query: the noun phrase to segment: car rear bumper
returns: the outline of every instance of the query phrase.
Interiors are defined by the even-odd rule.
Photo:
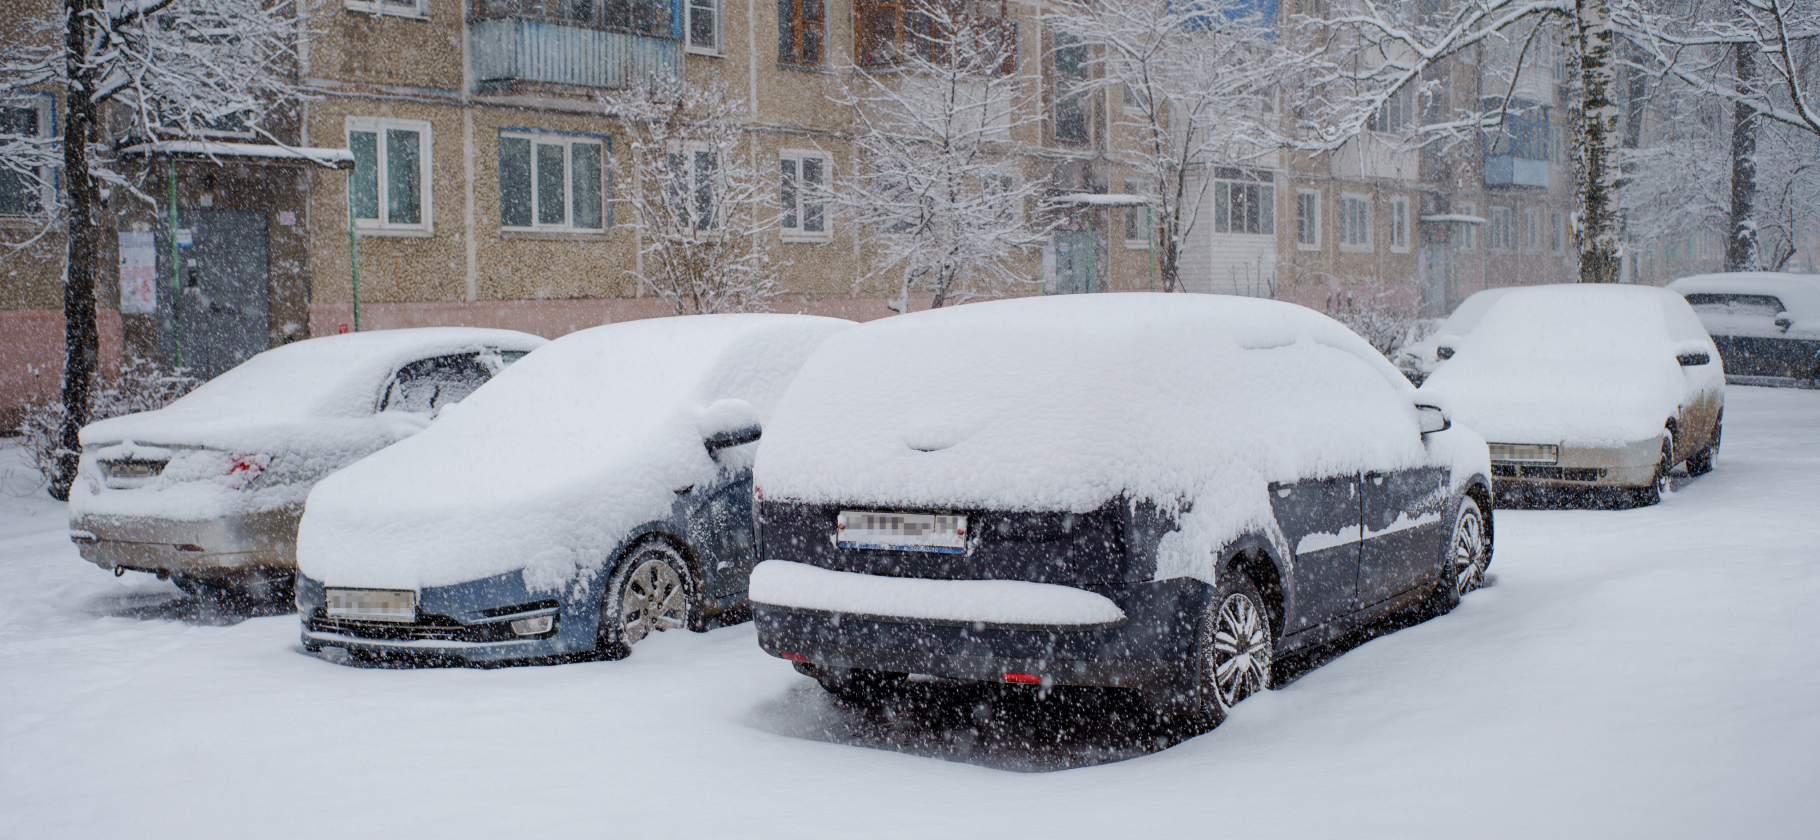
[[[295,536],[302,511],[288,507],[195,521],[97,514],[71,516],[71,536],[83,558],[105,569],[124,569],[165,574],[228,575],[242,571],[295,568]]]

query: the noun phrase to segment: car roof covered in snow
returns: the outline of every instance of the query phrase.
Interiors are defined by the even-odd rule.
[[[1682,295],[1701,293],[1763,295],[1776,297],[1793,320],[1801,321],[1820,320],[1820,276],[1764,272],[1733,272],[1690,276],[1678,279],[1668,284],[1666,288]]]
[[[1465,301],[1448,324],[1467,324],[1464,330],[1446,326],[1442,340],[1455,351],[1452,358],[1436,365],[1420,391],[1449,409],[1457,421],[1466,423],[1493,441],[1614,445],[1655,437],[1691,390],[1722,387],[1723,376],[1713,343],[1688,303],[1678,295],[1659,287],[1598,284],[1568,284],[1503,288],[1479,293]],[[1685,368],[1676,363],[1679,353],[1708,353],[1710,364]]]
[[[1086,511],[1117,494],[1160,500],[1204,499],[1220,482],[1262,490],[1265,481],[1420,463],[1425,457],[1409,382],[1364,340],[1331,318],[1292,303],[1229,296],[1125,293],[1005,300],[917,313],[866,324],[830,339],[812,358],[786,396],[759,452],[754,478],[766,498],[844,504],[968,506]]]
[[[766,420],[802,362],[827,337],[853,325],[845,320],[797,315],[734,314],[657,318],[599,327],[566,335],[504,371],[461,403],[448,408],[428,430],[329,477],[312,490],[299,536],[299,564],[307,575],[336,585],[409,587],[451,584],[521,569],[532,586],[553,588],[594,570],[632,529],[669,516],[679,487],[711,484],[720,468],[704,449],[704,430],[727,417]]]
[[[518,331],[476,328],[434,327],[375,331],[327,336],[287,344],[257,354],[162,409],[98,421],[81,431],[84,445],[131,440],[152,444],[219,443],[216,438],[233,438],[250,427],[268,428],[322,419],[362,417],[374,414],[384,387],[400,366],[422,359],[478,351],[528,352],[548,343],[546,339]]]

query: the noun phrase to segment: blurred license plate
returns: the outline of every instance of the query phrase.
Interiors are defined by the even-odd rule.
[[[842,548],[887,549],[960,554],[966,550],[966,516],[876,512],[868,511],[840,511],[837,520],[837,545]]]
[[[334,617],[400,622],[415,622],[415,592],[407,590],[336,589],[326,589],[327,616]]]
[[[1491,443],[1489,447],[1491,460],[1505,462],[1539,463],[1554,464],[1558,459],[1558,447],[1554,445]]]

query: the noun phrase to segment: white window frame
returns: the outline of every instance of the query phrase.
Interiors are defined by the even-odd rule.
[[[430,0],[407,0],[407,2],[393,2],[393,0],[344,0],[344,5],[347,10],[369,14],[395,16],[419,19],[428,19]]]
[[[827,154],[819,150],[785,149],[779,153],[779,186],[780,216],[779,227],[783,241],[816,243],[832,241],[833,236],[828,191],[832,176],[831,160]],[[802,176],[804,160],[818,160],[822,166],[821,185],[814,190],[814,197],[820,200],[812,202],[805,200],[810,194],[804,185]],[[783,206],[782,166],[783,162],[793,162],[796,182],[793,198],[795,206]],[[802,230],[807,218],[806,208],[811,204],[821,205],[822,231]],[[794,216],[795,225],[785,224]]]
[[[1390,211],[1389,250],[1398,253],[1408,253],[1411,249],[1409,241],[1410,200],[1403,196],[1396,196],[1389,199]]]
[[[1128,250],[1150,250],[1153,246],[1155,219],[1154,204],[1142,204],[1123,207],[1124,217],[1121,221],[1121,234],[1124,247]],[[1151,197],[1156,191],[1149,178],[1137,177],[1125,177],[1124,182],[1124,190],[1128,194]],[[1142,238],[1135,238],[1130,235],[1134,227],[1144,231],[1148,225],[1147,235]],[[1143,221],[1135,221],[1141,212]]]
[[[1405,86],[1387,99],[1368,119],[1368,129],[1374,132],[1393,135],[1403,135],[1416,123],[1416,103],[1415,92],[1413,88]]]
[[[1372,195],[1359,193],[1341,193],[1340,200],[1341,217],[1339,250],[1344,253],[1369,253],[1375,250],[1373,239]],[[1354,235],[1362,233],[1362,241]],[[1354,218],[1356,212],[1359,218]]]
[[[1006,194],[1014,193],[1018,188],[1017,177],[1007,174],[988,174],[982,177],[981,190]],[[1013,218],[1021,220],[1024,216],[1024,210],[1021,201],[1013,207]]]
[[[1466,252],[1473,252],[1477,250],[1477,224],[1466,223],[1458,226],[1461,236],[1460,249]],[[1466,216],[1476,216],[1476,205],[1472,203],[1463,203],[1458,206],[1458,214]]]
[[[420,236],[433,234],[433,137],[430,123],[426,121],[363,117],[347,117],[344,136],[352,149],[351,134],[355,132],[369,132],[377,134],[376,157],[378,163],[376,199],[378,218],[359,218],[355,220],[356,228],[366,234]],[[389,156],[386,152],[386,134],[388,130],[416,131],[419,135],[418,177],[421,221],[417,223],[395,223],[387,220],[388,200]],[[352,190],[353,171],[349,170],[348,190]]]
[[[673,194],[669,200],[681,199],[681,214],[672,209],[673,221],[679,222],[689,235],[704,236],[717,235],[723,228],[725,221],[721,213],[726,187],[722,167],[714,150],[704,143],[690,142],[673,145],[669,154],[680,157],[685,171],[683,187],[679,194]],[[713,215],[706,225],[701,225],[696,214],[697,194],[704,186],[710,190],[710,211]],[[698,170],[699,154],[709,154],[714,170],[705,183],[702,175]],[[668,189],[676,190],[675,174],[673,174]]]
[[[722,0],[682,0],[682,25],[681,40],[687,53],[718,57],[722,55],[725,24],[724,5]],[[693,39],[693,24],[699,8],[712,18],[712,45],[696,45]]]
[[[1319,251],[1322,246],[1322,219],[1321,190],[1302,188],[1295,190],[1296,200],[1296,223],[1295,248],[1304,251]],[[1308,240],[1303,237],[1304,229],[1309,235]]]
[[[1516,243],[1515,233],[1516,217],[1515,206],[1507,204],[1489,204],[1488,209],[1488,232],[1487,249],[1493,251],[1516,251]]]
[[[499,140],[516,139],[529,141],[531,145],[529,197],[531,224],[527,226],[507,225],[503,218],[503,172],[496,173],[501,179],[501,229],[507,231],[588,234],[602,234],[612,226],[610,140],[601,135],[546,132],[506,129],[498,133]],[[575,227],[574,148],[578,145],[594,145],[601,150],[601,227]],[[564,220],[561,224],[543,223],[539,218],[541,207],[539,201],[538,150],[539,146],[563,146]]]
[[[38,138],[48,138],[56,136],[54,96],[49,94],[23,94],[15,97],[0,98],[0,106],[22,109],[31,108],[38,111]],[[41,220],[54,208],[57,197],[55,171],[53,167],[38,167],[37,177],[39,181],[39,207],[37,211],[25,213],[11,213],[0,215],[0,221]]]
[[[1267,236],[1275,237],[1276,233],[1275,218],[1276,207],[1274,182],[1270,180],[1237,180],[1221,179],[1214,182],[1214,233],[1224,235]],[[1259,230],[1255,232],[1231,229],[1235,226],[1230,219],[1230,190],[1235,187],[1254,188],[1258,189],[1259,219]]]

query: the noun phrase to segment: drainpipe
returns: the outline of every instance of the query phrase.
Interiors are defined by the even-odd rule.
[[[354,209],[352,203],[352,185],[351,181],[354,169],[348,168],[347,197],[348,223],[350,252],[353,331],[360,332],[360,301],[358,281],[358,261],[357,230]]]
[[[172,284],[171,291],[171,329],[173,353],[173,368],[182,368],[181,344],[178,327],[179,310],[178,305],[181,295],[178,232],[178,218],[174,160],[167,157],[167,181],[169,218],[169,242]]]

